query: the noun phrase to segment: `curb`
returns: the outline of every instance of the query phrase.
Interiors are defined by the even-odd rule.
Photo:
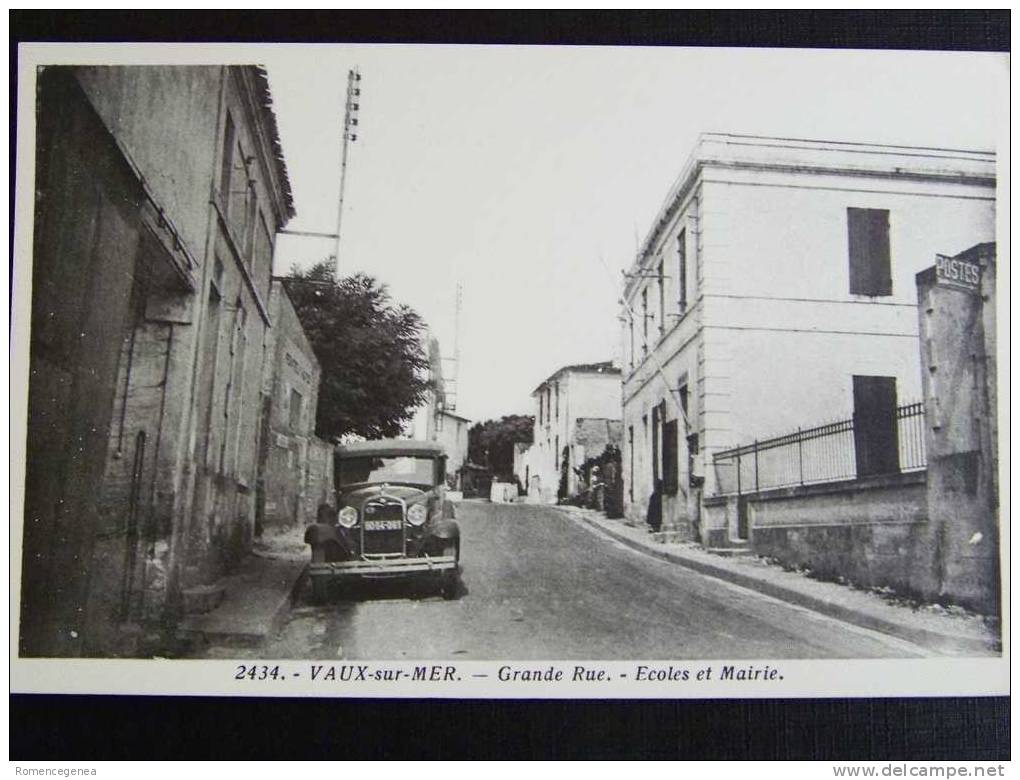
[[[239,629],[216,625],[215,619],[207,616],[190,616],[181,622],[177,630],[178,636],[184,638],[200,638],[207,643],[235,647],[256,648],[282,628],[307,576],[308,567],[306,562],[287,588],[281,590],[275,597],[271,609],[266,610],[266,615],[258,624],[245,629]],[[255,555],[254,557],[267,558],[268,556]]]
[[[294,579],[290,588],[286,593],[285,597],[281,598],[276,610],[273,615],[270,622],[270,629],[267,636],[274,635],[283,627],[292,608],[297,600],[299,594],[308,576],[308,562],[307,561]]]
[[[928,629],[909,626],[832,602],[825,599],[704,561],[694,560],[665,549],[659,550],[649,545],[643,544],[585,515],[564,510],[568,516],[579,519],[633,549],[715,578],[723,580],[798,606],[806,608],[860,627],[874,630],[930,648],[958,653],[978,653],[982,656],[1001,652],[996,643],[982,639],[942,633]]]

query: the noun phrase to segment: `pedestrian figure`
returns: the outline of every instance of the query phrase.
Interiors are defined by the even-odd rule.
[[[649,500],[647,515],[647,522],[652,532],[659,532],[662,522],[662,480],[656,479],[654,483],[654,488]]]

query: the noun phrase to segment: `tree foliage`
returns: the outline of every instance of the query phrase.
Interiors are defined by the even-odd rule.
[[[326,260],[303,272],[295,268],[285,280],[285,286],[321,366],[322,374],[315,430],[320,437],[333,440],[351,434],[373,439],[398,436],[416,408],[424,401],[429,388],[428,361],[423,345],[425,323],[411,307],[393,302],[385,285],[362,272],[336,281],[333,261]]]
[[[488,466],[492,473],[508,478],[513,475],[514,443],[532,444],[534,417],[525,415],[507,415],[498,420],[489,420],[475,424],[469,429],[468,440],[468,457],[472,462]]]

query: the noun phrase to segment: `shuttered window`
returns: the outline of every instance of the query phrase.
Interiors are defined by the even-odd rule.
[[[658,265],[658,281],[659,303],[659,319],[658,326],[660,337],[665,331],[666,302],[665,291],[665,285],[664,264],[661,260]]]
[[[896,378],[892,377],[854,375],[852,379],[854,404],[853,425],[857,475],[859,477],[899,472]]]
[[[634,499],[634,447],[635,439],[633,426],[629,426],[628,431],[628,442],[629,464],[629,469],[627,482],[629,498],[632,503]]]
[[[219,187],[221,199],[220,203],[225,212],[229,210],[229,197],[234,159],[234,152],[236,141],[236,133],[234,124],[231,116],[228,111],[225,122],[224,139],[222,154]]]
[[[662,429],[662,442],[663,492],[668,495],[677,495],[679,482],[678,457],[678,424],[676,419],[664,422]]]
[[[652,440],[651,444],[652,466],[652,472],[653,484],[661,479],[660,468],[660,459],[659,454],[660,435],[661,419],[659,405],[652,408]]]
[[[648,322],[649,318],[648,309],[648,290],[646,288],[642,290],[642,316],[643,354],[647,355],[648,347]]]
[[[851,294],[871,296],[887,296],[892,294],[889,230],[889,211],[884,209],[851,208],[847,208],[849,256],[849,290]]]
[[[678,294],[678,302],[679,312],[682,313],[687,309],[688,302],[687,297],[687,268],[686,245],[686,235],[685,230],[681,230],[677,239],[677,256],[678,272],[677,276]]]

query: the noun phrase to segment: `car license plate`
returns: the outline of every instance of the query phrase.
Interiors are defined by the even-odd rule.
[[[402,520],[396,519],[385,519],[381,520],[365,520],[365,531],[371,531],[400,530],[403,524]]]

